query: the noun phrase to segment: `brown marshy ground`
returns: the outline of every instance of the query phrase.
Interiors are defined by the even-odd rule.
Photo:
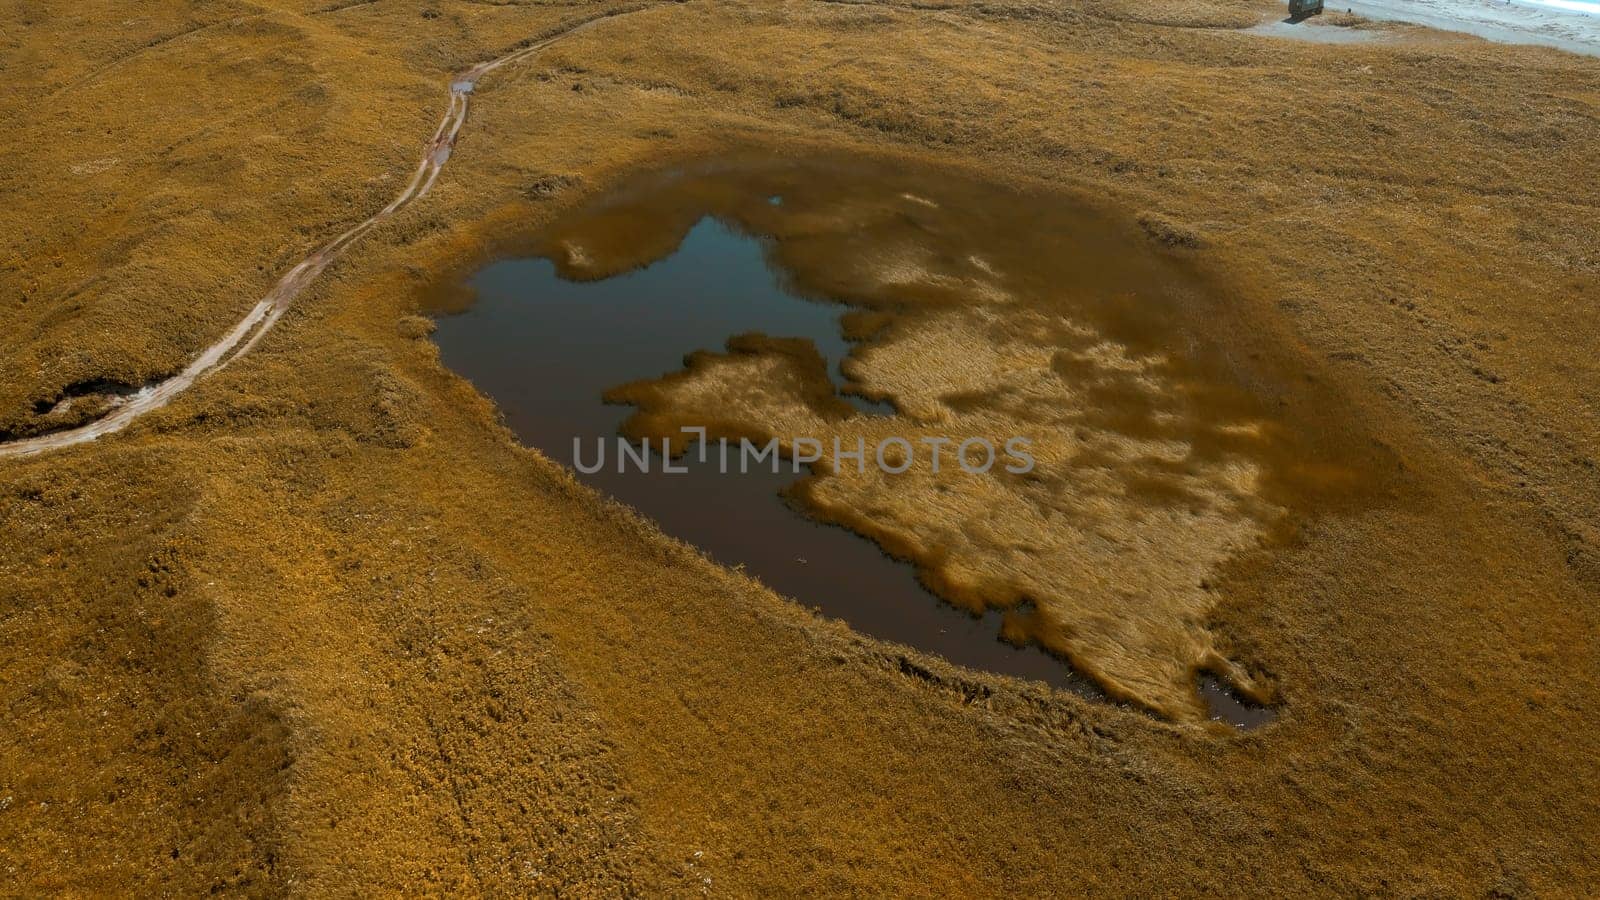
[[[1401,33],[1349,47],[1271,40],[1239,31],[1282,11],[1275,4],[992,3],[923,10],[878,4],[688,2],[616,17],[484,82],[441,185],[326,274],[252,354],[114,439],[0,467],[0,685],[10,726],[0,736],[0,876],[9,892],[392,890],[828,891],[1011,894],[1076,886],[1103,892],[1595,893],[1600,792],[1597,671],[1597,215],[1600,185],[1583,175],[1600,137],[1600,75],[1592,58]],[[1045,379],[998,391],[990,372],[1049,373],[1034,331],[1066,346],[1072,375],[1126,401],[1135,383],[1170,405],[1128,422],[1103,421],[1089,395],[1062,394],[1089,434],[1061,439],[1060,472],[1091,446],[1104,458],[1093,478],[1042,485],[1040,513],[1074,492],[1102,492],[1113,538],[1133,535],[1117,491],[1146,490],[1174,517],[1197,495],[1216,527],[1189,567],[1241,546],[1200,597],[1169,659],[1209,645],[1282,701],[1280,721],[1242,736],[953,667],[820,620],[607,503],[497,426],[494,408],[440,364],[415,315],[429,293],[633,175],[742,144],[801,158],[831,148],[917,160],[1034,198],[1083,194],[1111,214],[1121,267],[1137,245],[1201,281],[1200,322],[1175,303],[1171,332],[1205,336],[1181,355],[1083,303],[1044,308],[985,325],[1016,361],[987,361],[956,301],[898,310],[857,371],[965,428],[1029,414]],[[197,7],[175,2],[7,7],[0,121],[25,141],[0,180],[0,431],[38,431],[75,384],[137,385],[176,369],[224,330],[308,249],[389,202],[438,120],[448,74],[600,7],[396,0],[355,5],[263,0]],[[1207,429],[1260,419],[1276,428],[1225,433],[1204,464],[1124,485],[1176,422]],[[782,358],[752,353],[712,359],[660,386],[648,409],[669,416],[728,368]],[[975,358],[940,381],[894,382],[912,345]],[[813,414],[787,390],[736,410],[747,425]],[[822,504],[874,498],[877,485],[831,474],[812,488]],[[886,496],[872,520],[924,545],[969,538],[915,529]],[[1008,590],[978,556],[951,576],[986,601]],[[829,270],[851,302],[874,310],[873,272]],[[1131,348],[1126,358],[1094,355],[1064,318]],[[958,260],[911,260],[907,270],[976,279]],[[1266,413],[1208,390],[1230,384],[1268,402]]]

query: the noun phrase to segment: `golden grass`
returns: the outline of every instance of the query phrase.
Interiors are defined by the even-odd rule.
[[[1593,61],[1542,50],[1412,38],[1346,48],[1259,40],[1224,29],[1138,23],[1144,6],[1001,3],[926,9],[820,3],[692,3],[661,6],[598,27],[485,84],[440,189],[327,275],[254,354],[116,439],[0,468],[0,692],[15,724],[0,739],[0,878],[12,893],[196,892],[231,883],[267,892],[505,891],[776,891],[1009,894],[1033,892],[1595,893],[1597,822],[1596,486],[1596,181],[1581,176],[1600,137],[1600,76]],[[1224,567],[1205,627],[1226,655],[1272,677],[1286,714],[1269,730],[1237,738],[952,667],[848,634],[674,543],[516,445],[404,318],[450,273],[509,246],[631,172],[724,151],[732,140],[791,148],[854,147],[979,169],[988,182],[1068,188],[1202,242],[1195,265],[1236,290],[1225,304],[1319,381],[1297,389],[1349,404],[1329,421],[1390,466],[1378,501],[1306,518],[1289,541]],[[287,0],[192,9],[183,3],[11,4],[1,50],[11,92],[0,109],[8,134],[29,136],[0,183],[0,430],[45,428],[34,408],[76,382],[159,376],[208,343],[310,247],[385,203],[441,112],[445,76],[589,9],[392,0],[335,10]],[[1274,5],[1183,6],[1184,24],[1223,25]]]

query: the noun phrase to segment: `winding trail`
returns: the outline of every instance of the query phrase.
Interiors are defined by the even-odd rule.
[[[267,294],[235,326],[191,361],[180,373],[139,390],[102,417],[84,425],[0,444],[0,459],[24,457],[85,443],[122,430],[145,413],[162,408],[197,382],[250,352],[312,282],[330,265],[381,222],[429,193],[450,157],[468,112],[470,96],[480,78],[502,67],[527,59],[553,44],[609,18],[637,11],[633,8],[604,13],[569,26],[527,46],[490,61],[480,63],[454,77],[449,84],[449,104],[439,126],[427,144],[414,175],[402,191],[385,207],[320,247],[286,273]]]
[[[145,413],[164,407],[198,381],[251,351],[317,277],[376,225],[429,193],[450,157],[468,112],[470,96],[480,78],[502,67],[525,60],[553,44],[605,20],[638,11],[643,5],[608,11],[567,26],[523,48],[476,65],[453,78],[449,84],[449,104],[409,183],[388,205],[319,248],[287,272],[266,295],[233,328],[199,354],[181,372],[130,395],[102,417],[84,425],[0,444],[0,459],[24,457],[85,443],[122,430]],[[1600,10],[1591,0],[1517,0],[1521,3]],[[1360,0],[1357,11],[1370,14],[1368,7],[1393,2],[1389,0]],[[1578,52],[1595,52],[1592,45]],[[1527,38],[1536,44],[1549,41]]]

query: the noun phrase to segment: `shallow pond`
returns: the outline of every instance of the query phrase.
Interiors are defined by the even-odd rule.
[[[910,645],[963,666],[1026,678],[1104,699],[1099,683],[1130,685],[1149,671],[1175,685],[1147,705],[1185,718],[1185,704],[1243,728],[1271,722],[1274,710],[1244,700],[1236,688],[1250,679],[1218,653],[1199,620],[1215,603],[1205,576],[1240,551],[1267,541],[1284,509],[1342,489],[1332,470],[1261,411],[1293,408],[1282,385],[1304,379],[1262,368],[1249,344],[1211,348],[1177,324],[1185,316],[1237,335],[1224,299],[1207,312],[1201,291],[1151,251],[1121,252],[1129,237],[1066,211],[1054,198],[1008,197],[993,202],[979,190],[881,167],[786,162],[745,171],[711,167],[655,173],[560,220],[524,258],[495,261],[472,276],[473,303],[439,320],[435,336],[444,362],[494,399],[517,436],[723,564],[740,567],[777,591],[874,637]],[[839,434],[886,434],[900,428],[1018,422],[1064,436],[1075,449],[1043,476],[987,485],[874,485],[814,467],[809,481],[785,458],[779,471],[724,472],[690,447],[679,472],[665,472],[660,450],[650,453],[650,471],[618,470],[616,436],[643,421],[674,422],[669,394],[713,417],[735,409],[712,433],[760,432],[795,410]],[[914,543],[922,501],[935,519],[956,508],[952,553],[975,553],[1016,592],[976,595]],[[740,378],[738,365],[772,359],[774,373],[803,355],[827,375]],[[1109,646],[1111,664],[1090,680],[1061,660],[1095,659]],[[1190,239],[1159,220],[1147,227],[1156,244]],[[1118,655],[1149,653],[1129,679],[1119,680]],[[602,400],[628,384],[646,389],[625,407]],[[915,354],[889,367],[885,354],[925,344],[930,361]],[[1163,661],[1173,640],[1194,640],[1194,655]],[[857,491],[831,507],[816,484]],[[880,550],[918,559],[940,596],[925,587],[915,567]],[[953,320],[964,346],[939,345]],[[839,511],[856,507],[880,518],[855,522]],[[979,490],[996,490],[992,517]],[[963,380],[996,378],[982,391]],[[1174,684],[1186,667],[1202,677]],[[765,338],[790,339],[780,353]],[[603,444],[607,463],[590,472]]]

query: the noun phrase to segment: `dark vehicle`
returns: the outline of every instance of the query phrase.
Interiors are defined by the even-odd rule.
[[[1320,15],[1323,11],[1323,0],[1289,0],[1289,12],[1291,21],[1298,21],[1314,15]]]

